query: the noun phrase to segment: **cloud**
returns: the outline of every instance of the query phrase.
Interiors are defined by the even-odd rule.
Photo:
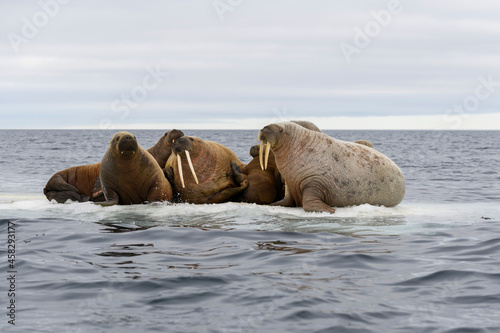
[[[69,1],[31,38],[15,52],[7,37],[10,32],[22,35],[23,26],[42,10],[40,3],[53,3],[60,0],[42,0],[38,2],[10,2],[0,16],[0,73],[0,107],[1,127],[77,127],[81,125],[97,128],[104,118],[124,126],[149,126],[174,120],[182,125],[192,123],[193,118],[204,121],[198,126],[218,127],[224,119],[236,126],[247,119],[267,119],[274,108],[285,107],[297,117],[351,117],[352,124],[359,123],[359,117],[366,117],[375,129],[388,123],[388,117],[444,117],[454,105],[473,93],[479,78],[491,75],[500,82],[500,46],[497,42],[500,22],[495,14],[500,5],[493,1],[477,1],[472,4],[444,1],[438,2],[401,0],[402,12],[392,16],[387,26],[380,26],[380,31],[347,62],[340,48],[341,43],[355,44],[356,31],[364,31],[367,24],[374,21],[373,13],[387,10],[389,1],[377,1],[370,3],[318,1],[313,4],[302,1],[244,1],[226,13],[222,23],[211,1],[152,1],[145,4],[129,1]],[[170,75],[124,115],[112,109],[114,102],[134,93],[139,94],[142,82],[150,67],[158,67]],[[473,115],[497,113],[500,106],[500,91],[495,91],[474,109]],[[45,114],[46,118],[29,117],[30,114]],[[19,113],[28,117],[22,120],[14,115]]]

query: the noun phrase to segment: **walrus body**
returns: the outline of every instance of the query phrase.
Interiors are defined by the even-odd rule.
[[[176,141],[172,148],[172,154],[166,164],[165,172],[174,189],[180,196],[180,200],[184,202],[199,204],[210,203],[220,203],[229,201],[235,196],[242,192],[247,186],[247,182],[240,184],[235,181],[231,169],[231,161],[244,171],[244,165],[230,149],[216,142],[203,140],[197,137],[184,136]],[[188,167],[191,163],[192,168]]]
[[[58,172],[51,177],[44,188],[44,193],[48,200],[55,200],[59,203],[63,203],[70,199],[71,200],[81,202],[90,201],[94,202],[105,201],[99,178],[100,170],[100,162],[95,164],[78,166],[72,167]],[[162,169],[171,153],[173,141],[184,135],[182,131],[174,129],[165,133],[154,146],[147,150],[154,158]]]
[[[58,172],[51,177],[44,188],[44,193],[48,200],[55,200],[60,203],[63,203],[69,200],[81,202],[89,201],[103,201],[104,199],[102,192],[96,189],[96,180],[99,184],[98,179],[100,171],[100,163],[96,163],[96,164],[77,166],[66,169]]]
[[[160,201],[172,201],[172,190],[171,186],[157,162],[149,152],[139,146],[135,137],[131,134],[127,132],[118,132],[113,136],[108,149],[102,160],[100,170],[100,180],[106,201],[97,203],[101,205],[106,206],[118,204],[124,205]]]
[[[254,157],[252,161],[246,165],[246,175],[242,173],[233,164],[233,171],[240,183],[246,179],[248,182],[248,188],[237,197],[236,201],[260,204],[269,204],[282,199],[288,190],[277,168],[273,152],[269,152],[267,169],[262,169],[259,157],[260,146],[256,145],[251,148],[250,155]],[[308,121],[298,120],[292,120],[291,122],[295,123],[309,130],[317,132],[323,132],[313,123]],[[369,141],[365,140],[360,140],[355,143],[363,144],[367,146],[373,147]]]
[[[286,182],[288,190],[284,199],[273,204],[288,206],[302,206],[306,211],[319,212],[327,211],[331,213],[335,211],[332,207],[343,207],[368,203],[373,205],[394,206],[401,202],[405,193],[405,183],[401,171],[394,162],[378,151],[363,144],[352,143],[334,139],[324,134],[306,129],[292,122],[267,125],[259,133],[259,139],[270,146],[275,155],[276,163],[279,170]]]
[[[259,153],[260,149],[258,145],[251,147],[250,154],[254,158],[245,166],[246,174],[243,174],[241,170],[234,164],[232,164],[233,169],[233,173],[240,184],[246,180],[248,181],[248,188],[243,191],[234,201],[261,204],[270,204],[283,198],[283,186],[280,175],[275,162],[274,154],[270,151],[268,162],[268,167],[264,170],[262,170],[259,158]]]

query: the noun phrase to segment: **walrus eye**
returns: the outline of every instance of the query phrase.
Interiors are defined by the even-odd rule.
[[[117,143],[119,141],[120,137],[119,135],[116,139]]]
[[[282,133],[283,131],[283,129],[281,128],[279,128],[279,133]]]
[[[194,142],[194,139],[192,138],[188,138],[193,142]]]

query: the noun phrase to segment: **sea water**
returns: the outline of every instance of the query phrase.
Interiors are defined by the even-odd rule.
[[[0,252],[0,331],[33,332],[500,332],[500,147],[500,131],[326,131],[330,136],[347,141],[366,139],[400,166],[406,180],[406,196],[401,204],[392,208],[365,205],[337,209],[335,214],[305,212],[300,208],[272,207],[238,203],[203,205],[156,203],[144,205],[102,207],[89,203],[56,204],[47,200],[41,191],[53,173],[69,167],[100,162],[114,131],[66,131],[0,130]],[[221,143],[232,149],[244,163],[250,161],[249,148],[256,143],[257,131],[207,131],[182,129],[185,133]],[[161,131],[133,131],[142,147],[150,148],[168,129]]]

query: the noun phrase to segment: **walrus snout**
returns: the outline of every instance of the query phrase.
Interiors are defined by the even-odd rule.
[[[136,138],[131,135],[124,135],[119,139],[118,148],[118,149],[123,156],[126,153],[134,153],[138,148],[138,144]]]
[[[172,150],[176,156],[179,172],[181,183],[183,188],[185,188],[184,177],[183,178],[182,165],[181,154],[184,152],[189,165],[190,170],[197,184],[199,183],[191,160],[190,151],[193,151],[194,148],[193,139],[188,137],[183,137],[176,139],[172,147]]]
[[[266,143],[271,143],[271,145],[277,144],[276,143],[279,135],[283,132],[283,128],[281,127],[276,124],[266,125],[262,130],[261,129],[258,135],[258,141],[260,141]]]
[[[132,133],[122,131],[115,134],[110,142],[110,148],[114,149],[116,153],[122,156],[128,157],[134,155],[139,148],[136,138]]]
[[[172,150],[176,155],[181,154],[185,151],[190,151],[191,153],[194,149],[194,147],[193,142],[187,137],[183,136],[177,139],[176,139],[172,146]]]
[[[262,171],[263,170],[267,169],[268,162],[271,146],[275,144],[278,140],[278,136],[283,132],[283,128],[275,124],[265,126],[258,134],[258,139],[261,143],[259,149],[259,158]]]

